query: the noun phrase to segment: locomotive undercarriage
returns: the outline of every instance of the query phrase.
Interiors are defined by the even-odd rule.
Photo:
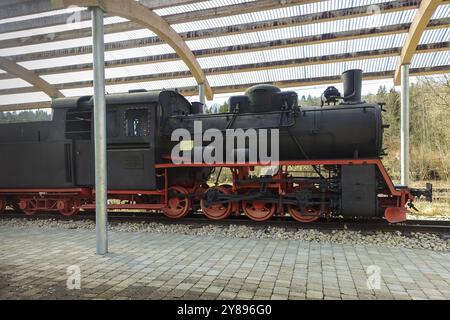
[[[183,167],[201,167],[205,164],[175,165],[171,163],[156,165],[158,176],[163,186],[157,190],[109,190],[108,210],[133,210],[162,211],[167,217],[175,219],[184,217],[189,214],[201,210],[208,218],[217,220],[235,216],[245,215],[256,221],[263,221],[275,217],[290,216],[300,222],[312,222],[322,217],[340,216],[349,217],[379,218],[383,217],[390,222],[398,222],[406,220],[407,205],[411,203],[413,196],[410,190],[395,188],[380,160],[376,159],[354,160],[280,161],[277,174],[255,176],[252,172],[263,165],[257,163],[251,164],[213,165],[216,169],[229,168],[232,174],[232,183],[208,186],[204,181],[192,181],[182,185],[171,185],[169,178],[171,169]],[[75,214],[81,210],[95,210],[95,190],[85,188],[75,189],[41,190],[0,190],[0,211],[4,211],[7,205],[29,214],[45,211],[58,211],[62,214],[68,216]],[[367,186],[364,180],[349,182],[353,177],[348,178],[343,174],[343,168],[356,169],[371,169],[376,175],[374,190],[372,185]],[[363,207],[364,213],[346,212],[346,201],[351,201],[351,207],[358,208],[358,200],[362,203],[373,203],[372,207]],[[349,199],[347,194],[349,189],[351,193]],[[305,172],[304,167],[312,168]],[[362,176],[359,171],[356,177]]]

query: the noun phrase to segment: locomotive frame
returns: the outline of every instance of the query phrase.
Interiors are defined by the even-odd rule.
[[[288,167],[293,166],[325,166],[333,168],[348,166],[364,167],[373,166],[381,177],[385,185],[381,190],[378,198],[383,217],[388,221],[394,223],[406,220],[407,205],[414,199],[414,191],[407,189],[399,189],[395,187],[380,159],[350,159],[346,160],[324,160],[280,161],[279,166],[280,170],[277,175],[259,181],[250,179],[249,173],[262,164],[256,163],[216,164],[211,165],[201,164],[175,164],[171,163],[155,165],[159,176],[164,179],[164,187],[159,190],[108,190],[109,198],[129,202],[125,204],[109,204],[108,209],[162,210],[170,218],[181,218],[185,216],[193,209],[200,207],[207,216],[212,219],[225,219],[232,214],[239,215],[242,211],[254,221],[263,221],[270,218],[274,215],[284,215],[286,206],[290,215],[296,220],[302,222],[311,222],[316,220],[320,217],[331,213],[330,197],[312,203],[311,201],[302,205],[295,193],[295,183],[299,183],[302,179],[295,180],[290,174]],[[95,210],[95,190],[86,188],[71,188],[69,189],[0,189],[0,211],[4,210],[7,203],[17,203],[19,209],[30,215],[40,211],[58,211],[62,214],[68,216],[75,214],[80,210]],[[233,174],[233,181],[231,186],[215,186],[210,188],[200,185],[186,186],[174,185],[169,187],[168,178],[168,170],[177,167],[187,167],[192,168],[205,166],[219,168],[230,168]],[[264,193],[273,192],[277,200],[275,205],[272,197],[268,199],[251,197],[246,194],[251,190]],[[161,200],[157,203],[142,203],[146,196],[156,196]],[[317,191],[312,180],[303,179],[303,183],[310,184],[306,190],[313,192]],[[213,199],[206,200],[208,192],[217,191],[223,196],[216,195]],[[322,198],[322,194],[317,195]]]

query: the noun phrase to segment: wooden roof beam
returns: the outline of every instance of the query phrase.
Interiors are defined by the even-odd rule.
[[[4,57],[0,57],[0,69],[1,69],[22,79],[33,85],[35,89],[42,91],[52,98],[64,97],[64,95],[52,85],[47,82],[29,70]]]
[[[405,64],[410,64],[420,40],[426,28],[430,21],[432,16],[438,7],[442,2],[442,0],[422,0],[418,10],[411,24],[407,38],[404,45],[400,56],[400,60],[399,64],[396,69],[394,79],[395,85],[400,85],[401,77],[401,66]]]

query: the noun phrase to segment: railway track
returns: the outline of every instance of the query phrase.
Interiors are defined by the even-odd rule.
[[[415,232],[440,234],[442,237],[450,239],[450,221],[440,220],[409,220],[403,223],[391,224],[384,220],[366,219],[324,218],[312,223],[300,223],[289,217],[281,217],[262,222],[256,222],[251,220],[244,216],[238,217],[233,217],[223,220],[212,220],[207,218],[200,214],[194,214],[184,218],[175,220],[169,219],[162,214],[158,213],[128,212],[110,212],[108,215],[109,222],[114,223],[139,222],[144,223],[184,224],[196,227],[201,227],[209,225],[221,226],[240,225],[257,228],[278,227],[284,228],[289,230],[310,229],[315,229],[323,231],[342,230],[350,230],[368,232],[384,231],[389,232],[399,231],[403,234],[409,234]],[[74,216],[68,217],[63,216],[58,213],[42,213],[29,216],[22,213],[8,211],[0,215],[0,219],[14,219],[42,220],[51,219],[59,221],[66,221],[95,220],[95,215],[91,213],[80,213]]]

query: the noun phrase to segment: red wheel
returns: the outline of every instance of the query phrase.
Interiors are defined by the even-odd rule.
[[[37,212],[36,206],[35,205],[32,200],[20,200],[19,204],[19,208],[27,215],[32,215]]]
[[[288,205],[288,211],[291,216],[291,217],[300,222],[307,223],[316,221],[320,216],[320,210],[316,210],[307,206],[306,208],[305,206],[305,212],[301,212],[296,205]]]
[[[256,201],[242,201],[242,208],[245,214],[251,219],[255,221],[264,221],[269,219],[273,216],[276,211],[276,204],[272,203],[267,203],[260,201],[254,200]]]
[[[169,197],[170,197],[168,201],[167,207],[163,209],[164,215],[172,219],[176,219],[181,218],[187,215],[191,207],[191,200],[187,196],[188,192],[185,188],[178,186],[174,186],[169,188]],[[171,193],[176,195],[170,195]]]
[[[232,202],[226,203],[215,204],[207,206],[206,207],[206,203],[205,199],[201,199],[201,208],[204,214],[209,218],[215,220],[219,220],[227,218],[231,214],[232,210]],[[215,190],[219,193],[224,194],[230,194],[231,192],[228,188],[221,186],[220,186],[212,188],[207,191],[211,193],[211,190]]]
[[[296,205],[287,205],[287,207],[288,211],[291,216],[291,217],[300,222],[304,223],[313,222],[320,218],[321,211],[313,206],[311,205],[307,205],[303,208],[301,209]],[[300,187],[297,187],[293,190],[300,189]]]
[[[58,201],[58,208],[60,213],[65,216],[71,216],[79,212],[79,203],[75,201],[76,202],[68,201]]]

